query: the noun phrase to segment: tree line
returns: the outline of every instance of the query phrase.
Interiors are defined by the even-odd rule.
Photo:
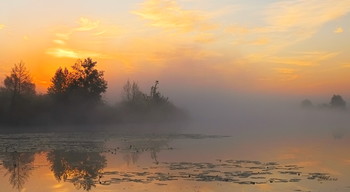
[[[108,87],[108,83],[104,78],[104,73],[96,68],[97,62],[88,57],[87,59],[77,61],[70,69],[59,67],[52,78],[46,94],[40,94],[36,93],[35,86],[28,70],[23,62],[16,63],[9,74],[5,77],[2,88],[0,86],[0,124],[2,127],[25,126],[49,126],[72,125],[100,125],[130,123],[160,122],[177,121],[186,119],[186,115],[184,111],[175,106],[169,99],[161,94],[159,90],[159,81],[155,81],[148,94],[142,92],[137,83],[133,82],[127,81],[123,88],[123,98],[120,103],[112,106],[103,101],[102,96],[106,91]]]
[[[345,110],[347,109],[346,102],[341,95],[334,94],[331,98],[329,103],[325,103],[317,105],[313,104],[312,100],[306,99],[301,102],[301,106],[306,109],[328,109],[341,110]]]

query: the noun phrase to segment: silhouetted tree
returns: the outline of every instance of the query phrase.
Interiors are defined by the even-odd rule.
[[[71,72],[65,68],[59,68],[51,80],[51,84],[48,90],[48,94],[53,101],[53,108],[51,111],[53,118],[58,124],[87,124],[100,122],[108,120],[102,117],[108,117],[107,111],[107,106],[103,105],[102,98],[102,94],[107,90],[107,83],[103,76],[103,72],[96,69],[97,62],[94,61],[90,58],[79,60],[72,66]]]
[[[156,103],[166,103],[168,102],[168,98],[161,95],[161,94],[158,90],[158,86],[159,82],[160,81],[156,80],[154,85],[151,87],[150,96],[151,101],[155,102]]]
[[[330,104],[332,108],[341,109],[345,109],[346,107],[346,103],[343,99],[342,96],[338,95],[333,95],[333,98],[332,96]]]
[[[67,89],[69,85],[69,72],[66,68],[62,69],[61,66],[55,73],[54,77],[51,80],[51,84],[49,88],[48,89],[48,94],[57,98],[57,99],[61,99],[66,95]]]
[[[68,91],[76,93],[84,97],[90,101],[98,102],[101,100],[102,94],[106,91],[107,87],[107,83],[105,79],[103,77],[103,71],[98,71],[95,67],[97,63],[90,58],[86,58],[88,59],[80,60],[76,63],[72,67],[73,70],[71,74],[71,78],[68,87]]]
[[[95,69],[97,63],[90,58],[82,60],[78,60],[72,67],[72,71],[70,72],[66,69],[59,68],[56,72],[54,76],[51,80],[51,85],[48,89],[48,94],[56,98],[62,99],[62,97],[67,97],[74,102],[69,104],[73,104],[76,102],[86,101],[90,102],[97,103],[101,101],[102,94],[106,91],[107,87],[107,83],[103,76],[103,71]]]
[[[28,115],[29,110],[31,106],[33,99],[35,96],[35,84],[33,83],[28,71],[25,66],[23,62],[14,65],[11,71],[11,74],[4,79],[4,86],[1,90],[2,95],[7,98],[6,102],[10,104],[7,109],[5,109],[8,122],[19,124],[24,123],[24,121],[29,121],[30,117]]]
[[[4,83],[5,89],[10,92],[13,96],[14,98],[20,95],[34,95],[35,93],[35,84],[33,83],[28,71],[25,66],[23,62],[14,65],[14,67],[12,68],[10,76],[6,76]]]
[[[35,85],[32,81],[28,71],[25,66],[23,62],[18,63],[14,65],[14,66],[11,71],[11,74],[4,79],[4,90],[8,92],[11,96],[11,109],[12,111],[20,98],[26,96],[30,96],[35,94]]]

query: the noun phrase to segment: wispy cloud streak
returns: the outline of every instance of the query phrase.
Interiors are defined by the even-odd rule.
[[[184,32],[195,31],[205,31],[214,29],[217,26],[214,24],[209,22],[210,18],[209,14],[200,11],[194,10],[187,10],[182,8],[176,1],[172,0],[148,0],[141,4],[140,10],[135,11],[131,12],[137,15],[144,19],[150,21],[151,26],[159,27],[167,29],[173,29]]]

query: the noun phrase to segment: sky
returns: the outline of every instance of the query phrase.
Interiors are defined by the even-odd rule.
[[[130,0],[126,1],[106,0],[62,0],[58,1],[48,0],[25,0],[7,1],[0,1],[0,82],[7,76],[14,64],[23,61],[30,72],[38,92],[45,93],[51,78],[58,67],[70,67],[79,59],[90,57],[98,62],[97,68],[104,71],[105,77],[109,84],[109,97],[121,90],[122,86],[128,79],[139,83],[145,90],[152,85],[155,80],[159,80],[164,90],[169,93],[202,90],[212,91],[218,89],[236,92],[255,94],[318,95],[342,94],[350,95],[349,85],[350,81],[350,0],[234,0]]]

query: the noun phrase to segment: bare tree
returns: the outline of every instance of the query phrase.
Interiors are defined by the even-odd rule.
[[[10,118],[13,121],[17,121],[18,119],[24,111],[22,106],[26,106],[27,102],[25,100],[31,96],[35,96],[35,84],[33,83],[28,70],[26,68],[23,62],[19,62],[18,64],[15,64],[11,71],[11,74],[5,78],[4,83],[4,91],[8,93],[10,97],[10,108],[9,112]]]
[[[33,83],[28,70],[26,68],[23,62],[19,62],[18,64],[15,64],[11,71],[11,72],[10,76],[6,76],[5,80],[4,81],[5,89],[13,94],[13,98],[19,95],[23,95],[27,94],[30,95],[34,95],[35,93],[35,84]]]
[[[9,181],[13,188],[19,190],[17,191],[21,191],[23,188],[25,183],[28,179],[30,176],[31,170],[33,169],[34,153],[22,153],[15,152],[11,153],[6,153],[5,159],[3,161],[3,166],[7,171],[5,175],[9,175]]]
[[[124,92],[123,93],[123,97],[124,101],[130,104],[140,103],[145,102],[147,96],[143,93],[140,90],[138,84],[134,82],[132,83],[128,80],[124,86],[123,87]]]

